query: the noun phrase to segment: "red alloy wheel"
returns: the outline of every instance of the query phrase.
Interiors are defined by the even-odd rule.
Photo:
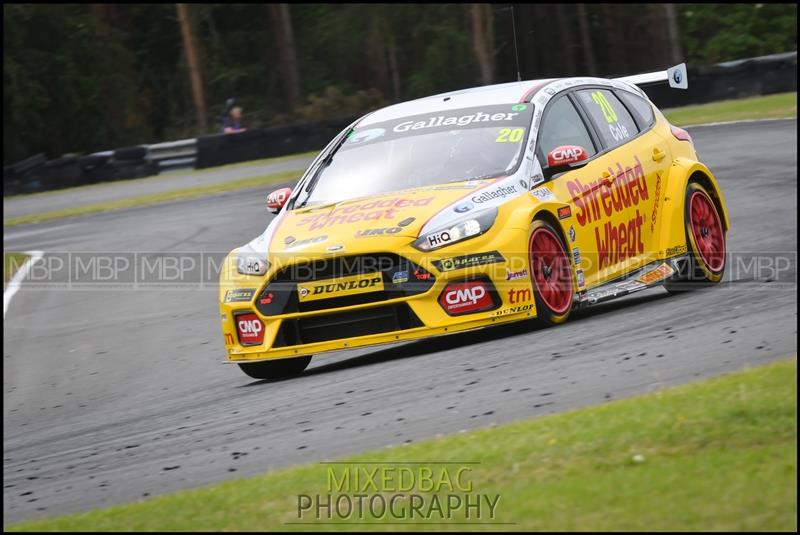
[[[532,269],[532,278],[535,286],[535,290],[544,304],[555,314],[562,314],[568,311],[572,305],[573,293],[572,279],[569,259],[559,238],[551,231],[543,226],[534,230],[530,240],[529,252]]]
[[[725,239],[718,213],[711,199],[704,192],[696,191],[691,194],[689,205],[691,229],[699,256],[708,269],[715,273],[721,272],[724,266],[725,258]]]

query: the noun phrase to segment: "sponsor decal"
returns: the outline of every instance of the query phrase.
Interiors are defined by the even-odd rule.
[[[428,272],[421,268],[414,271],[414,277],[418,280],[430,280],[432,279],[432,275]]]
[[[359,131],[354,131],[348,136],[346,144],[354,144],[363,143],[377,139],[385,134],[386,130],[382,128],[370,128],[370,129]]]
[[[224,301],[227,303],[234,302],[249,302],[252,298],[255,293],[256,289],[254,288],[246,288],[242,289],[227,290]]]
[[[384,290],[383,278],[380,272],[371,273],[333,279],[303,283],[298,283],[298,293],[300,302],[305,302],[310,301],[378,291]]]
[[[262,297],[259,301],[259,303],[263,305],[268,304],[270,304],[274,298],[274,294],[270,292]]]
[[[526,110],[528,106],[525,104],[516,104],[511,107],[512,111],[518,112]]]
[[[493,190],[485,191],[478,195],[472,197],[471,199],[474,203],[479,204],[500,198],[504,198],[517,192],[515,184],[510,186],[501,186]]]
[[[648,284],[662,280],[668,277],[674,273],[674,269],[664,262],[656,268],[640,276],[636,280],[643,283]]]
[[[506,269],[506,280],[508,281],[515,280],[524,279],[528,277],[528,270],[524,269],[516,272]]]
[[[394,234],[398,233],[402,231],[402,227],[397,226],[395,227],[388,227],[371,229],[361,230],[356,232],[355,235],[356,238],[360,238],[376,236],[380,236],[388,234]]]
[[[574,228],[575,227],[571,225],[569,228],[568,233],[569,238],[571,242],[574,242],[576,239],[576,233]]]
[[[610,217],[615,213],[620,212],[630,207],[635,206],[649,197],[644,171],[638,157],[634,157],[636,164],[632,167],[628,166],[623,169],[622,165],[618,162],[616,174],[610,166],[607,170],[615,177],[613,181],[605,178],[599,178],[587,184],[582,183],[578,178],[567,181],[567,188],[577,209],[575,217],[579,225],[584,226],[589,223]]]
[[[587,295],[586,300],[593,304],[601,300],[607,299],[612,297],[616,297],[621,292],[615,287],[611,287],[611,288],[595,291]]]
[[[651,222],[650,224],[651,234],[654,233],[655,226],[657,218],[661,183],[661,172],[656,174],[657,177],[655,186],[653,210],[651,216]]]
[[[623,222],[618,225],[607,222],[603,225],[603,234],[600,233],[600,227],[595,228],[595,235],[598,251],[598,261],[600,269],[645,252],[642,234],[642,227],[646,218],[637,209],[636,215],[627,222]]]
[[[394,197],[386,199],[360,203],[354,203],[339,207],[330,212],[315,214],[304,217],[298,222],[298,226],[308,226],[309,230],[319,229],[344,224],[348,224],[363,221],[389,220],[397,218],[399,209],[426,206],[433,202],[434,197],[428,197],[420,199],[412,199],[400,197]]]
[[[578,287],[584,287],[585,285],[585,277],[584,272],[581,268],[576,270],[576,275],[577,283]]]
[[[409,279],[409,271],[400,271],[396,272],[392,275],[392,284],[398,285],[407,282]]]
[[[575,247],[571,249],[573,250],[572,251],[574,263],[576,265],[580,265],[581,263],[581,255],[579,247]]]
[[[269,209],[277,210],[283,206],[288,198],[292,192],[292,188],[283,188],[269,194],[267,200],[267,205]]]
[[[492,252],[479,253],[450,258],[434,261],[432,263],[439,271],[444,272],[480,265],[504,262],[505,258],[497,251],[490,251]]]
[[[563,206],[559,208],[558,208],[557,212],[559,220],[565,219],[571,217],[571,210],[570,206],[566,205],[568,206]]]
[[[236,324],[240,343],[248,345],[260,344],[263,343],[264,333],[264,326],[260,319],[254,314],[251,313],[247,314],[243,314],[236,317]]]
[[[621,283],[615,284],[616,288],[622,291],[632,292],[646,288],[647,286],[646,284],[639,282],[635,280],[626,281]]]
[[[328,239],[328,235],[321,235],[323,236],[318,236],[301,240],[296,240],[293,236],[289,236],[283,240],[285,244],[287,249],[292,249],[308,245],[322,242]]]
[[[438,247],[453,241],[453,239],[448,229],[442,231],[438,232],[427,236],[427,241],[430,248]]]
[[[478,281],[471,282],[449,283],[438,299],[441,307],[450,315],[457,315],[478,312],[493,307],[494,303],[489,291],[485,283]]]
[[[401,133],[418,130],[436,128],[444,126],[468,126],[474,123],[487,122],[498,122],[511,121],[520,113],[503,113],[503,112],[491,114],[480,112],[458,116],[446,116],[442,115],[418,121],[404,121],[394,126],[392,130],[397,133]]]
[[[224,333],[225,344],[226,346],[230,346],[234,345],[234,339],[232,334],[228,333]]]
[[[588,154],[583,147],[575,145],[566,145],[555,148],[547,155],[548,165],[550,167],[556,167],[588,159]]]
[[[528,305],[523,305],[516,307],[512,307],[500,310],[495,312],[490,315],[494,316],[502,316],[514,314],[529,311],[533,309],[533,304],[526,304]]]
[[[682,254],[687,252],[687,248],[686,245],[680,245],[678,246],[672,247],[666,249],[666,256],[674,256]]]
[[[534,186],[544,182],[544,178],[543,174],[539,173],[537,173],[533,175],[532,180],[532,184],[530,185]]]
[[[532,291],[530,288],[522,289],[513,289],[513,288],[509,290],[508,296],[508,300],[510,304],[516,304],[521,303],[528,302],[532,300]]]
[[[467,203],[462,203],[453,208],[456,213],[463,213],[467,212],[472,209],[473,209],[474,205],[472,203],[466,202]]]
[[[531,194],[536,198],[541,201],[551,201],[555,200],[555,196],[553,194],[549,189],[545,187],[541,187],[533,190],[531,190]]]

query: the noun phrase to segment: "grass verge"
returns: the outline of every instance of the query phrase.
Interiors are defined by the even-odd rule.
[[[3,221],[4,227],[9,227],[58,219],[134,207],[161,202],[178,200],[247,188],[297,180],[300,175],[301,171],[289,171],[226,182],[163,192],[99,203],[79,206],[10,218]]]
[[[8,252],[4,251],[3,256],[4,258],[3,271],[4,287],[27,259],[28,255],[22,253]]]
[[[493,518],[467,520],[462,509],[435,526],[422,517],[416,525],[388,517],[365,526],[371,530],[441,530],[488,529],[548,531],[599,530],[644,531],[683,530],[797,530],[797,363],[796,358],[654,393],[564,413],[350,457],[335,465],[312,464],[110,508],[7,526],[12,531],[219,530],[245,531],[365,528],[364,524],[325,521],[311,525],[298,524],[298,495],[330,494],[327,472],[333,465],[341,476],[343,467],[397,467],[400,461],[480,463],[469,465],[446,465],[451,473],[464,466],[472,470],[462,478],[472,484],[472,495],[500,496]],[[380,480],[378,485],[387,499],[395,492]],[[434,496],[420,488],[413,490],[431,504]],[[438,473],[442,465],[424,464]]]
[[[676,126],[683,126],[717,122],[793,117],[797,117],[797,92],[787,93],[716,102],[671,109],[662,110],[669,121]]]

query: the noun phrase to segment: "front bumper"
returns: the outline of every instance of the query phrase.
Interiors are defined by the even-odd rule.
[[[234,255],[229,255],[223,267],[220,290],[220,305],[222,328],[229,362],[247,362],[286,358],[422,338],[453,333],[536,316],[528,271],[527,232],[519,229],[501,229],[493,233],[430,253],[423,253],[410,247],[408,238],[384,238],[374,245],[422,268],[435,279],[424,291],[412,295],[382,294],[380,300],[360,303],[356,300],[331,299],[315,302],[311,310],[303,310],[303,304],[298,307],[296,293],[275,312],[258,302],[282,275],[280,269],[274,265],[264,277],[250,277],[238,275],[235,270]],[[490,288],[492,303],[473,313],[450,315],[440,303],[443,294],[449,283],[480,281]],[[241,314],[255,314],[264,324],[263,344],[242,345],[236,327],[236,317]],[[245,301],[226,302],[225,297],[229,290],[241,290],[246,288],[254,289],[252,297]],[[458,258],[476,259],[485,262],[459,267]],[[289,281],[283,287],[290,293],[297,283]],[[318,260],[331,261],[333,255],[319,255]],[[383,253],[362,251],[351,256]],[[326,302],[335,306],[326,307]]]

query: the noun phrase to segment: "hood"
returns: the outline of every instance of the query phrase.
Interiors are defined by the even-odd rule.
[[[303,208],[286,212],[279,218],[269,248],[270,255],[299,253],[308,254],[321,254],[337,252],[352,253],[382,247],[376,242],[382,238],[415,239],[424,225],[441,211],[461,199],[467,200],[479,189],[494,181],[492,180],[473,181],[439,185],[344,201],[332,204]]]

